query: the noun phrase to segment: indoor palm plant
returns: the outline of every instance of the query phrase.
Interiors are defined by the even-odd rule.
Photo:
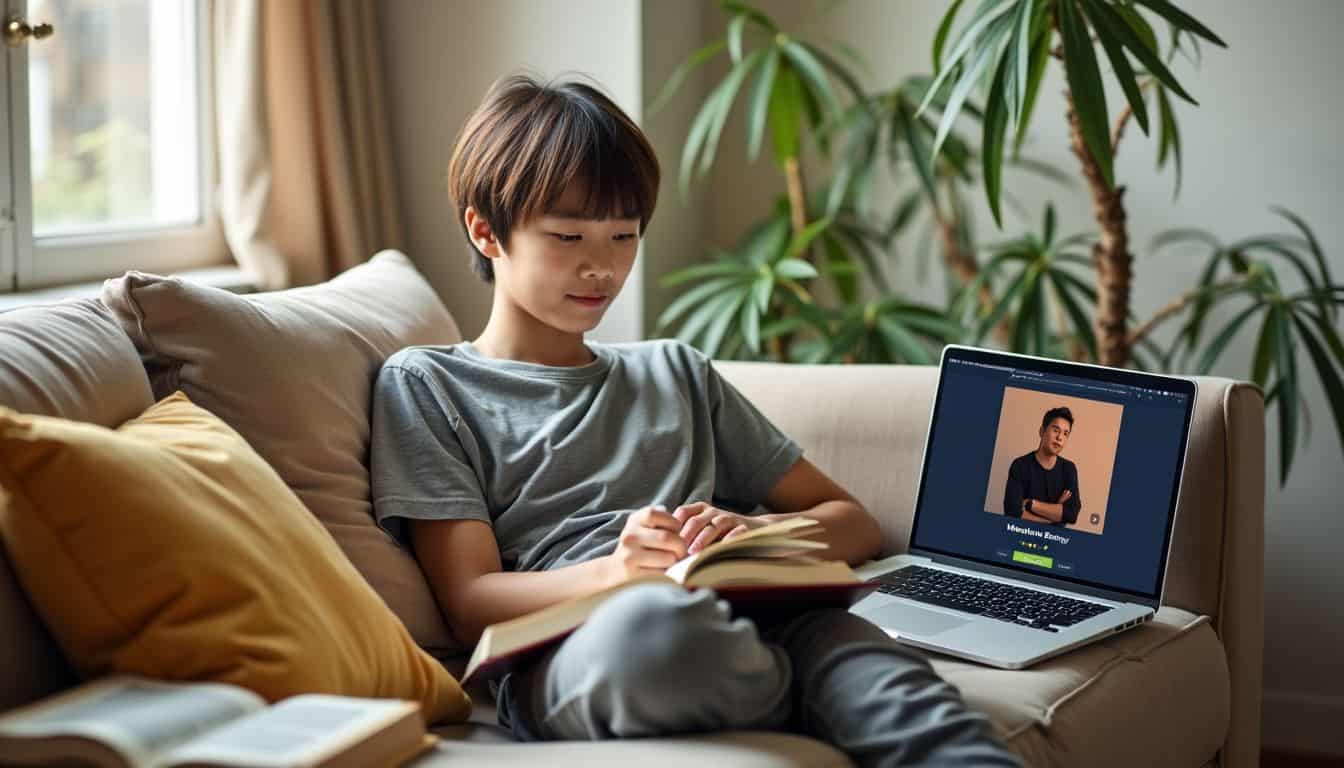
[[[690,128],[680,163],[682,190],[712,167],[729,114],[739,103],[745,111],[748,154],[755,159],[769,138],[784,191],[762,219],[748,224],[739,243],[665,279],[687,288],[660,317],[660,325],[714,356],[808,362],[932,362],[941,342],[994,342],[1018,352],[1206,374],[1239,333],[1258,333],[1250,378],[1264,389],[1280,425],[1281,482],[1291,467],[1301,413],[1301,369],[1313,368],[1325,390],[1338,434],[1344,443],[1344,347],[1336,326],[1344,288],[1334,283],[1320,244],[1306,223],[1288,210],[1276,209],[1292,231],[1223,243],[1205,231],[1179,230],[1158,237],[1152,250],[1193,243],[1209,251],[1201,278],[1151,317],[1139,322],[1129,311],[1133,259],[1121,185],[1113,176],[1113,154],[1131,122],[1146,133],[1156,127],[1159,166],[1171,162],[1179,191],[1181,138],[1172,100],[1195,101],[1168,68],[1175,54],[1199,55],[1200,43],[1224,46],[1214,31],[1165,0],[982,0],[964,17],[961,0],[952,2],[932,40],[934,73],[906,78],[889,90],[869,94],[853,74],[861,58],[839,45],[836,53],[787,33],[762,11],[736,0],[720,0],[727,17],[723,36],[692,54],[672,76],[653,109],[680,87],[690,70],[727,55],[727,74],[709,93]],[[1005,165],[1054,176],[1059,173],[1021,156],[1043,75],[1050,65],[1064,68],[1070,142],[1091,198],[1095,220],[1090,230],[1061,237],[1053,207],[1040,212],[1040,229],[992,245],[978,241],[965,200],[981,187],[997,224],[1009,192],[1002,181]],[[885,274],[896,236],[923,220],[930,234],[919,255],[940,252],[951,290],[945,306],[925,306],[902,295]],[[1099,58],[1104,55],[1126,99],[1113,118],[1104,90]],[[1228,301],[1249,302],[1215,334],[1204,328],[1212,306]],[[802,163],[806,145],[815,146],[831,170],[822,183],[810,183]],[[901,192],[881,208],[873,192],[874,174],[891,173]],[[1162,347],[1152,338],[1155,327],[1182,320],[1174,341]]]

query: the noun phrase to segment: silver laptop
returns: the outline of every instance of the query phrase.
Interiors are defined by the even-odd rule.
[[[1020,668],[1151,619],[1161,602],[1196,392],[1193,380],[954,346],[944,348],[923,459],[908,553],[866,565],[858,573],[882,586],[851,608],[903,643],[999,667]]]

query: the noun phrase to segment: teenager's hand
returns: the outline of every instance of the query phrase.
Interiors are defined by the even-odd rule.
[[[1066,489],[1061,495],[1057,503],[1063,504],[1071,498],[1072,494],[1070,490]]]
[[[680,537],[688,546],[688,553],[695,554],[716,541],[731,539],[755,528],[761,527],[769,522],[760,518],[745,516],[714,507],[706,502],[697,502],[679,507],[672,513],[680,525]]]
[[[682,523],[660,505],[640,509],[628,515],[624,528],[619,536],[616,551],[606,557],[608,582],[612,584],[619,583],[633,577],[660,572],[686,556],[687,552],[685,543],[678,534]]]

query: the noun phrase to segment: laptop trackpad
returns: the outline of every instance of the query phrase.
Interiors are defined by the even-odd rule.
[[[912,635],[927,636],[936,634],[967,624],[969,620],[950,615],[903,604],[890,604],[873,610],[863,612],[864,617],[880,627],[894,631],[899,635]]]

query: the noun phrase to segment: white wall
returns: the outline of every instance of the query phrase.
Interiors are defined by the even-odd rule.
[[[708,227],[706,211],[708,195],[703,187],[696,187],[684,201],[677,188],[677,174],[681,148],[689,127],[707,92],[708,74],[702,69],[687,79],[675,97],[656,114],[645,114],[642,125],[659,158],[662,178],[657,209],[644,242],[644,336],[656,335],[656,317],[676,295],[676,291],[661,286],[659,277],[704,258]],[[678,0],[643,0],[641,25],[644,104],[652,103],[672,73],[688,54],[702,44],[704,20],[715,15],[706,3]]]
[[[1286,223],[1270,214],[1269,205],[1282,205],[1304,216],[1322,241],[1337,282],[1344,273],[1344,218],[1338,214],[1344,154],[1337,135],[1344,118],[1344,92],[1335,79],[1344,62],[1336,37],[1344,25],[1344,4],[1333,0],[1300,0],[1288,4],[1189,0],[1180,4],[1229,42],[1228,51],[1206,46],[1199,70],[1179,59],[1175,71],[1201,106],[1177,105],[1186,159],[1181,197],[1172,201],[1172,177],[1155,171],[1155,145],[1131,124],[1117,160],[1117,178],[1126,185],[1136,276],[1133,309],[1142,318],[1194,283],[1203,254],[1147,256],[1153,234],[1177,226],[1202,227],[1228,241],[1252,234],[1288,231]],[[1344,580],[1335,566],[1344,537],[1340,501],[1344,496],[1344,457],[1320,388],[1312,383],[1306,401],[1313,423],[1310,445],[1300,448],[1287,488],[1278,489],[1278,436],[1273,417],[1267,425],[1265,743],[1344,755],[1344,655],[1339,652],[1344,633]],[[930,41],[947,2],[893,3],[886,0],[852,0],[842,3],[789,0],[761,0],[758,4],[790,30],[809,40],[841,39],[860,49],[872,68],[866,86],[886,89],[906,74],[930,70]],[[766,155],[755,167],[746,167],[740,118],[732,121],[721,147],[722,158],[709,183],[710,233],[715,242],[729,245],[741,232],[745,221],[759,216],[784,187]],[[1078,163],[1068,150],[1062,98],[1063,78],[1053,63],[1035,114],[1031,154],[1075,175]],[[1036,221],[1046,199],[1055,201],[1065,233],[1093,226],[1085,188],[1062,189],[1018,174],[1005,176],[1005,190],[1017,195]],[[1214,372],[1219,375],[1247,379],[1254,337],[1243,335]],[[940,302],[943,287],[934,279],[918,284],[913,258],[907,255],[894,272],[910,292]],[[996,233],[982,203],[979,217],[982,238],[992,240],[1020,233],[1022,223],[1006,219],[1004,233]],[[1109,99],[1113,114],[1124,99],[1112,90]],[[717,20],[710,20],[708,34],[721,34]]]

